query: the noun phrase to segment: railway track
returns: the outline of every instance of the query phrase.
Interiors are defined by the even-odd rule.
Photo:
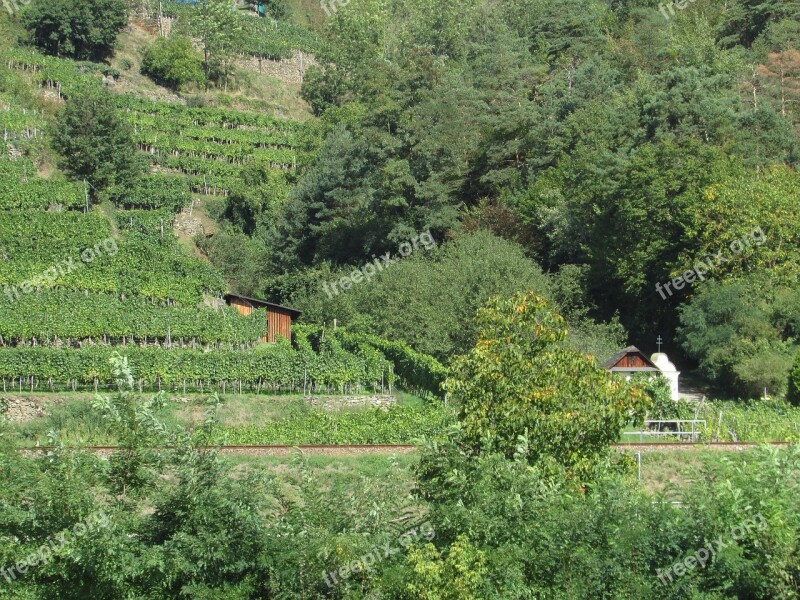
[[[218,447],[219,453],[225,455],[288,456],[298,449],[307,454],[324,455],[381,454],[408,453],[416,451],[417,446],[404,444],[362,444],[328,445],[231,445]],[[618,451],[647,452],[686,451],[708,450],[734,452],[750,449],[766,444],[739,442],[722,442],[702,443],[698,442],[652,443],[632,442],[630,443],[618,443],[613,445]],[[117,450],[118,446],[84,446],[83,449],[102,455],[108,455]],[[52,450],[52,447],[42,446],[27,448],[19,448],[19,450],[31,454]],[[778,446],[788,446],[789,442],[770,442],[765,445]]]

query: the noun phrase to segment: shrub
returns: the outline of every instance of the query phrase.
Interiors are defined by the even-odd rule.
[[[789,376],[787,399],[795,406],[800,406],[800,349],[797,350]]]
[[[157,83],[173,89],[181,89],[191,84],[195,84],[199,87],[205,85],[206,80],[203,68],[203,58],[193,47],[190,39],[182,36],[175,36],[167,38],[160,38],[145,51],[140,72],[150,77]]]
[[[113,97],[96,90],[86,90],[71,97],[59,114],[52,132],[53,146],[62,157],[61,166],[77,179],[86,179],[96,192],[115,184],[123,184],[131,180],[145,168],[141,157],[137,155],[131,128],[120,118]]]
[[[22,22],[29,32],[34,44],[47,54],[80,60],[101,61],[112,54],[117,34],[127,22],[127,12],[125,0],[34,0],[23,12]]]
[[[611,443],[618,439],[622,428],[634,415],[640,418],[648,402],[643,392],[616,378],[611,377],[588,357],[561,345],[568,333],[563,318],[553,313],[546,300],[531,293],[520,293],[507,300],[494,297],[478,313],[479,337],[471,353],[455,360],[443,387],[461,407],[461,447],[470,454],[500,453],[508,458],[523,455],[532,464],[556,464],[579,476],[587,476],[594,465],[606,456]]]

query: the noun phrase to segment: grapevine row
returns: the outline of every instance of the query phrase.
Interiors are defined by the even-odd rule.
[[[87,62],[79,62],[47,56],[34,51],[14,48],[6,51],[0,55],[0,59],[7,68],[27,72],[42,87],[55,90],[60,98],[64,95],[69,95],[72,91],[81,87],[92,86],[97,86],[102,75],[119,76],[118,72],[103,64]]]
[[[206,294],[217,296],[224,290],[224,282],[219,272],[209,265],[192,256],[177,241],[168,228],[163,235],[154,222],[147,225],[152,229],[148,236],[134,230],[121,239],[115,239],[116,252],[102,251],[97,259],[86,264],[80,260],[85,250],[112,239],[110,223],[99,213],[64,213],[7,211],[0,222],[0,245],[7,260],[0,260],[0,285],[19,285],[70,259],[79,267],[58,278],[54,285],[70,290],[113,293],[128,296],[139,295],[163,301],[174,301],[185,306],[193,306],[201,302]]]
[[[141,387],[209,391],[213,387],[221,391],[270,390],[344,391],[355,388],[380,389],[381,383],[392,383],[392,364],[382,357],[325,349],[318,353],[293,348],[287,341],[275,344],[263,345],[251,350],[214,350],[210,351],[129,347],[117,348],[102,346],[73,349],[36,347],[0,348],[0,370],[4,391],[15,389],[42,390],[67,385],[74,389],[80,386],[108,386],[115,383],[109,360],[114,352],[120,351],[128,359]]]
[[[118,105],[123,112],[130,113],[140,113],[140,115],[131,118],[140,119],[142,115],[150,115],[158,119],[152,123],[156,128],[165,131],[179,132],[183,127],[198,126],[209,126],[227,129],[234,129],[248,127],[279,131],[289,133],[298,132],[304,127],[302,122],[286,120],[268,115],[238,111],[230,109],[190,107],[182,104],[175,104],[154,101],[128,95],[117,97]]]
[[[83,293],[57,289],[27,295],[21,302],[13,302],[4,294],[0,296],[0,345],[60,345],[73,346],[79,344],[158,344],[171,347],[192,347],[223,344],[238,348],[258,343],[266,334],[266,314],[264,310],[254,311],[252,315],[244,316],[231,307],[223,306],[217,309],[188,307],[165,306],[140,297],[124,299],[110,294]]]
[[[125,209],[165,209],[173,212],[177,212],[189,203],[191,199],[189,188],[184,178],[159,174],[153,174],[137,178],[133,183],[123,187],[115,187],[110,190],[109,196],[118,207]]]
[[[307,339],[311,346],[315,346],[315,341],[327,338],[328,342],[337,344],[347,351],[365,353],[370,349],[391,361],[394,366],[394,372],[403,387],[422,396],[429,395],[440,396],[442,392],[442,385],[446,376],[446,368],[432,356],[418,352],[403,342],[384,339],[373,335],[349,332],[344,327],[325,334],[319,326],[304,324],[294,326],[295,335],[301,339]]]
[[[180,124],[169,121],[164,118],[132,112],[122,112],[124,120],[131,125],[136,133],[140,130],[145,132],[178,135],[189,138],[224,143],[242,143],[257,146],[276,146],[293,147],[296,142],[295,132],[274,128],[269,129],[251,128],[246,129],[215,126],[199,126],[192,124]]]
[[[292,150],[276,149],[245,144],[221,143],[193,139],[178,135],[173,135],[143,130],[139,130],[134,136],[134,140],[140,149],[151,154],[168,155],[168,154],[207,158],[220,159],[241,164],[246,161],[257,160],[268,163],[283,164],[295,164],[297,160],[296,153]]]

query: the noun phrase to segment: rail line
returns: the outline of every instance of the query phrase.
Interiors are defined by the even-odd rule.
[[[200,447],[207,450],[216,449],[222,454],[241,455],[288,455],[298,449],[309,454],[373,454],[406,453],[417,451],[417,446],[406,444],[304,444],[302,445],[233,445]],[[647,452],[712,450],[719,451],[741,451],[765,445],[780,447],[789,446],[791,442],[767,442],[763,443],[745,442],[661,442],[657,443],[639,442],[624,442],[611,445],[620,451],[643,451]],[[82,449],[101,454],[109,454],[119,449],[119,446],[83,446]],[[24,452],[33,453],[54,450],[50,445],[17,449]],[[171,447],[162,447],[163,450]]]

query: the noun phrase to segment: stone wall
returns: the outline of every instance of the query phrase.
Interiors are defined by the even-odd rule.
[[[10,395],[0,395],[0,409],[7,404],[7,411],[2,415],[10,420],[17,422],[29,421],[35,418],[44,416],[48,414],[44,407],[44,402],[42,399]],[[47,402],[61,402],[61,400],[51,400]]]
[[[305,71],[312,65],[316,64],[314,56],[310,54],[300,51],[295,51],[295,55],[290,58],[277,60],[267,59],[259,59],[255,57],[242,58],[236,62],[238,66],[276,78],[285,83],[289,84],[298,85],[302,84]]]

